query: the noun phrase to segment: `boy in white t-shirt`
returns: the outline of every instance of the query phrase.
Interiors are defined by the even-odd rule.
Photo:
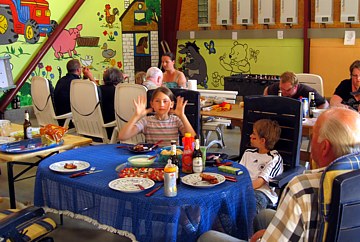
[[[243,165],[248,169],[252,181],[253,187],[255,190],[256,205],[257,213],[262,209],[267,208],[269,204],[277,204],[278,197],[274,190],[269,187],[269,181],[270,179],[279,175],[283,172],[283,161],[278,151],[274,150],[273,149],[280,137],[281,129],[277,121],[273,121],[268,119],[262,119],[255,122],[253,126],[253,132],[250,136],[251,145],[255,149],[247,149],[244,153],[240,162]]]

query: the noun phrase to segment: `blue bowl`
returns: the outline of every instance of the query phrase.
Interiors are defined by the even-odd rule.
[[[171,146],[166,146],[156,150],[158,158],[157,161],[161,163],[167,163],[168,159],[169,159],[171,150]],[[177,156],[180,162],[181,162],[182,158],[183,146],[177,146],[177,152]],[[181,151],[181,154],[179,154],[178,155],[179,151]]]

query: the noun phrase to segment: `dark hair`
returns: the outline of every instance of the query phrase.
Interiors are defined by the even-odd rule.
[[[260,119],[254,123],[253,128],[258,134],[260,138],[264,138],[265,140],[265,145],[266,149],[271,150],[273,149],[277,141],[279,140],[281,132],[281,129],[277,121],[268,119]]]
[[[167,52],[165,53],[161,56],[166,56],[170,57],[170,58],[173,62],[175,59],[175,55],[171,52]]]
[[[163,93],[169,97],[171,101],[175,101],[175,96],[169,88],[161,86],[154,90],[151,97],[151,101],[153,101],[156,95],[161,92],[162,93]]]
[[[81,64],[79,60],[75,59],[71,59],[73,60],[68,61],[66,66],[68,73],[73,73],[80,68],[81,68]]]
[[[124,82],[124,78],[123,74],[120,69],[119,69],[115,67],[111,67],[106,70],[105,71],[103,75],[103,80],[105,85],[116,85],[119,83],[120,83]]]
[[[350,77],[352,75],[353,69],[358,68],[356,69],[360,69],[360,60],[355,60],[350,66],[349,71],[350,69]]]

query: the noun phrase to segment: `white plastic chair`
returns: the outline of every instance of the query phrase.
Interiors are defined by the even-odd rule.
[[[48,80],[42,77],[38,76],[34,76],[31,80],[31,93],[34,112],[36,116],[38,124],[41,126],[44,126],[48,124],[52,124],[59,125],[58,120],[61,119],[66,119],[63,127],[68,127],[70,122],[72,118],[72,112],[57,116],[55,114],[50,88]]]
[[[80,80],[78,79],[71,82],[70,94],[70,98],[71,108],[73,116],[73,120],[76,130],[79,135],[82,135],[100,138],[103,140],[103,143],[116,143],[117,130],[114,128],[111,139],[110,141],[107,136],[106,127],[115,127],[117,122],[113,121],[105,124],[103,120],[99,96],[98,91],[96,84],[88,80]]]
[[[304,84],[313,88],[322,96],[324,96],[323,83],[322,77],[318,75],[314,74],[302,73],[298,73],[300,74],[296,74],[299,83]]]
[[[135,111],[135,107],[132,101],[138,97],[138,96],[142,96],[147,97],[147,89],[145,86],[136,84],[128,83],[121,83],[116,86],[115,93],[115,101],[114,105],[115,109],[115,113],[117,128],[119,131],[128,121],[133,115]],[[145,138],[143,134],[138,134],[130,139],[122,142],[127,143],[136,144],[141,142],[145,142]]]

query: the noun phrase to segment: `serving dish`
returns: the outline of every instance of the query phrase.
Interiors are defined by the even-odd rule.
[[[129,164],[135,167],[147,167],[153,164],[156,158],[156,156],[148,155],[136,155],[128,158],[128,162],[131,163]]]
[[[48,145],[42,143],[41,138],[33,138],[31,139],[22,140],[5,144],[1,145],[0,147],[0,151],[6,153],[11,153],[15,154],[33,152],[48,149],[62,145],[65,142],[62,139],[59,143],[55,143]]]

